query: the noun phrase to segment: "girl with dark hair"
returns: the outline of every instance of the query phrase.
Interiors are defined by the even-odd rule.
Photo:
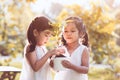
[[[53,80],[88,80],[88,76],[87,75],[89,68],[89,54],[88,45],[89,47],[88,40],[88,36],[86,31],[85,26],[83,23],[82,19],[78,17],[76,17],[72,16],[74,17],[69,17],[65,20],[66,24],[65,24],[62,39],[65,51],[65,54],[62,54],[70,59],[68,62],[68,60],[64,60],[63,59],[62,64],[65,68],[69,68],[68,69],[57,72],[56,71],[55,79]]]
[[[50,25],[48,24],[51,23],[46,17],[42,16],[41,17],[37,17],[33,20],[29,26],[28,31],[27,29],[27,34],[28,46],[27,44],[24,50],[24,54],[23,65],[21,74],[20,79],[21,80],[50,80],[52,79],[50,75],[50,71],[49,60],[50,57],[57,54],[58,53],[63,51],[62,49],[56,50],[58,49],[54,49],[52,50],[47,52],[47,50],[45,46],[44,45],[48,40],[52,33],[52,29],[54,28]]]

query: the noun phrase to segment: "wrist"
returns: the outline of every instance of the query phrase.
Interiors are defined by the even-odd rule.
[[[68,68],[73,69],[73,64],[70,63],[70,67]]]
[[[53,54],[49,52],[47,53],[50,58],[51,56],[52,58]]]

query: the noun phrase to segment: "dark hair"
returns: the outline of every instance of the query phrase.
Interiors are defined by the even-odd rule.
[[[43,16],[40,17],[36,17],[31,23],[28,28],[27,33],[27,37],[29,44],[26,51],[27,53],[31,52],[35,50],[36,42],[35,35],[34,37],[33,30],[35,30],[35,29],[39,32],[43,31],[47,29],[52,30],[52,26],[48,24],[51,23],[50,20]]]
[[[89,46],[88,41],[88,34],[87,34],[85,26],[82,19],[79,17],[76,16],[72,17],[67,17],[69,18],[65,19],[66,23],[73,22],[76,26],[76,27],[80,33],[83,33],[85,35],[81,38],[83,38],[82,44],[88,47]],[[63,45],[66,45],[66,42],[64,38],[63,39],[63,35],[62,34],[62,39]]]

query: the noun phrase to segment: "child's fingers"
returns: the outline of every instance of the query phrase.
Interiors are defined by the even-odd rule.
[[[62,63],[63,66],[67,68],[69,68],[71,64],[70,63],[68,60],[63,60]]]
[[[53,69],[54,65],[53,60],[50,61],[50,65]]]
[[[63,60],[62,63],[63,65],[67,65],[67,61],[65,60]]]
[[[65,50],[63,49],[58,49],[57,52],[58,55],[66,53],[65,52]]]
[[[57,55],[64,54],[65,53],[64,49],[53,49],[53,51],[52,49],[50,53],[52,53],[52,55]]]

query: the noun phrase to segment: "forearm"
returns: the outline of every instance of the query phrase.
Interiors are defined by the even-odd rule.
[[[52,54],[48,53],[43,56],[43,57],[36,61],[34,65],[33,64],[34,71],[37,71],[42,68],[42,67],[46,62],[51,55]]]
[[[89,70],[89,67],[83,66],[78,66],[71,64],[71,69],[79,73],[87,74]]]

